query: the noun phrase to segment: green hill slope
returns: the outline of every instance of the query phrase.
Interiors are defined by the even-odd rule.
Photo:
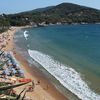
[[[63,3],[56,6],[53,6],[49,7],[36,9],[31,11],[24,12],[16,14],[6,15],[6,19],[5,17],[6,22],[9,22],[9,24],[14,26],[19,25],[17,26],[25,25],[29,25],[30,23],[33,24],[31,23],[36,23],[36,24],[44,22],[48,24],[50,23],[54,23],[54,24],[58,22],[65,23],[70,23],[68,24],[75,23],[100,23],[100,10],[95,9],[83,6],[77,5],[78,4],[67,3]],[[2,23],[1,18],[0,16],[0,23]]]

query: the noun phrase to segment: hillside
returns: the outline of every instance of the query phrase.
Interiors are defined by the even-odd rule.
[[[7,25],[16,26],[27,25],[31,24],[36,23],[36,24],[44,22],[47,24],[52,23],[54,24],[58,22],[65,23],[70,23],[68,24],[75,23],[100,23],[100,10],[95,9],[83,6],[77,5],[78,4],[67,3],[63,3],[56,6],[53,6],[49,7],[36,9],[31,11],[24,12],[16,14],[5,15],[3,16],[4,17],[0,16],[0,25],[1,27],[3,22],[5,26],[6,21],[7,23]]]

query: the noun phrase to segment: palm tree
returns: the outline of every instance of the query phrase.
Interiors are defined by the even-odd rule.
[[[21,96],[21,95],[24,91],[26,88],[24,88],[16,98],[15,100],[19,100]]]
[[[4,91],[18,87],[29,83],[31,82],[24,82],[22,83],[21,83],[9,86],[4,86],[0,87],[0,91]]]
[[[23,94],[22,100],[24,100],[24,99],[26,95],[27,91],[25,91],[24,96]]]
[[[9,86],[2,86],[0,87],[0,91],[6,91],[20,86],[30,83],[31,82],[26,82],[22,83]],[[25,87],[17,97],[6,95],[5,94],[5,98],[0,98],[0,100],[20,100],[21,95],[24,91],[26,89]],[[24,93],[24,95],[25,95],[25,94]],[[24,97],[23,96],[23,98],[24,98]]]

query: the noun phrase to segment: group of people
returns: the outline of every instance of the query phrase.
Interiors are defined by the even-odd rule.
[[[10,51],[10,53],[1,51],[0,56],[1,67],[2,71],[2,75],[7,76],[14,76],[12,75],[20,77],[24,77],[24,72],[20,67],[19,65],[12,56],[13,55]]]
[[[26,86],[25,84],[25,91],[28,92],[33,92],[35,87],[34,81],[30,79],[25,78],[24,73],[24,72],[21,67],[21,66],[14,56],[13,54],[14,53],[10,51],[8,52],[4,51],[5,47],[9,44],[10,38],[10,36],[8,32],[4,32],[3,34],[0,34],[0,83],[3,83],[1,82],[13,85],[23,83],[28,82],[30,83]],[[37,82],[39,86],[40,83],[41,82]],[[24,99],[27,100],[32,100],[30,99]],[[14,91],[16,94],[15,90]]]
[[[9,38],[9,34],[5,32],[1,34],[0,35],[0,47],[5,47],[8,43]]]
[[[11,52],[4,52],[2,47],[0,50],[0,82],[2,82],[9,83],[15,85],[13,84],[17,84],[25,82],[30,82],[32,83],[26,86],[25,87],[26,92],[33,92],[35,85],[34,86],[34,81],[33,81],[30,79],[26,79],[24,76],[24,72],[21,68],[20,65],[14,57],[13,53]],[[30,100],[29,98],[28,100]]]

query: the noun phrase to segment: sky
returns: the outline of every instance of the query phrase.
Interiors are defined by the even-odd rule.
[[[33,9],[45,7],[50,6],[56,5],[64,2],[73,3],[81,5],[90,7],[98,9],[100,9],[100,0],[0,0],[0,14],[4,13],[7,14],[16,13],[26,11],[33,10]]]

